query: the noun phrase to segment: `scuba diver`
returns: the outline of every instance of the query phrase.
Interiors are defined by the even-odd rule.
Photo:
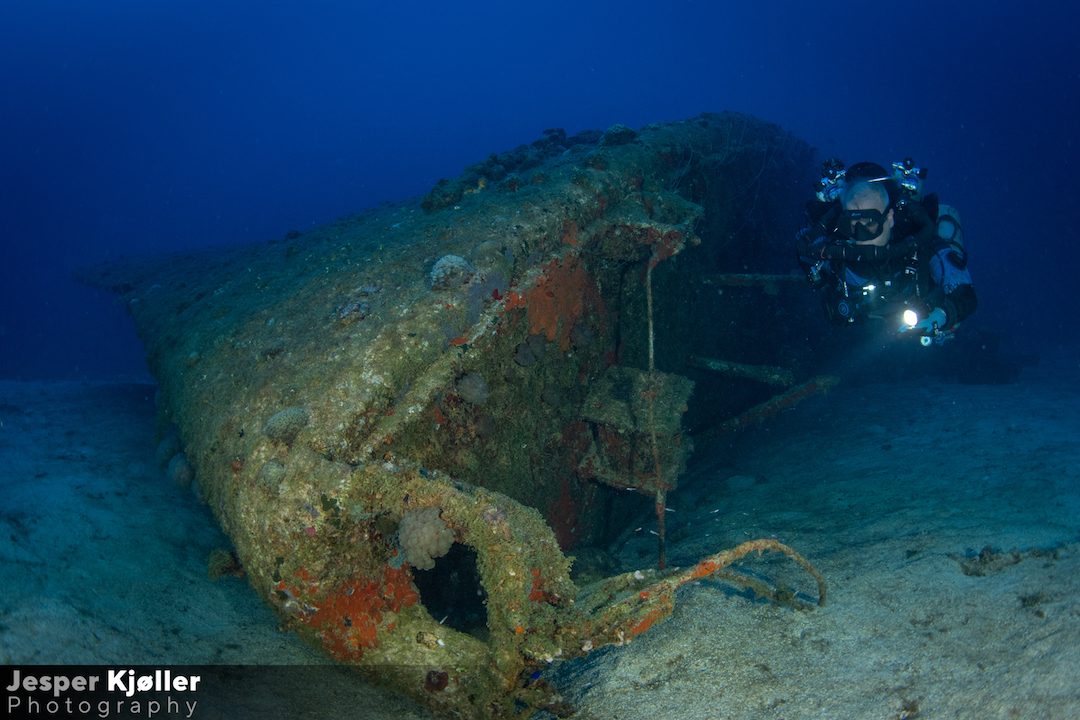
[[[833,158],[824,163],[817,198],[807,203],[807,226],[795,235],[799,262],[815,290],[821,290],[824,310],[829,320],[837,324],[857,323],[878,317],[897,321],[899,333],[917,337],[924,346],[950,338],[958,324],[976,310],[977,300],[969,270],[958,211],[938,202],[937,193],[922,197],[922,182],[927,174],[909,159],[893,165],[893,173],[874,163],[864,162],[845,170],[842,162]]]

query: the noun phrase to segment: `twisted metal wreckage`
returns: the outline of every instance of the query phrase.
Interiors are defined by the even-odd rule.
[[[569,138],[556,129],[529,147],[492,156],[420,199],[379,208],[273,242],[158,258],[129,258],[80,272],[79,280],[120,293],[147,348],[148,364],[161,386],[161,426],[175,423],[197,478],[197,489],[230,537],[251,584],[289,628],[345,664],[443,714],[495,719],[552,704],[555,690],[529,677],[556,658],[572,659],[605,645],[626,643],[672,612],[676,587],[717,573],[770,595],[767,584],[729,569],[741,557],[766,550],[787,554],[812,575],[824,603],[825,582],[798,553],[772,539],[750,541],[679,570],[635,570],[578,588],[563,550],[602,542],[620,530],[613,518],[640,507],[624,489],[635,489],[655,500],[662,536],[665,494],[674,488],[691,445],[682,425],[694,382],[656,368],[708,367],[791,386],[790,371],[686,358],[697,330],[670,322],[693,312],[684,289],[693,282],[762,285],[786,282],[773,274],[760,282],[700,273],[746,262],[747,245],[708,248],[709,237],[737,238],[773,183],[809,167],[810,149],[773,125],[725,112],[631,131],[621,126]],[[486,603],[486,627],[466,632],[443,625],[427,606],[397,529],[408,513],[435,506],[440,512],[429,515],[474,565]],[[772,401],[777,409],[827,385],[818,379]],[[675,257],[690,246],[695,254],[690,263]]]

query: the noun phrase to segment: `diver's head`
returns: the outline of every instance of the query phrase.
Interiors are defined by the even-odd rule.
[[[959,212],[954,208],[948,205],[942,204],[939,207],[939,213],[937,223],[938,235],[941,239],[952,242],[963,247],[963,228]]]
[[[856,245],[866,245],[883,246],[888,244],[894,223],[894,212],[884,176],[852,174],[850,170],[845,179],[840,196],[840,201],[844,211],[840,218],[838,229],[841,233]],[[852,171],[861,166],[874,165],[868,162],[852,167]],[[881,169],[879,165],[872,168]]]

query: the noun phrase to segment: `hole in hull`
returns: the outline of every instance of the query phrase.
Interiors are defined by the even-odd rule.
[[[436,560],[435,567],[429,570],[414,571],[413,578],[422,602],[432,616],[446,626],[486,641],[488,632],[486,606],[487,594],[483,587],[477,566],[477,554],[472,548],[461,543],[454,543],[449,552]]]

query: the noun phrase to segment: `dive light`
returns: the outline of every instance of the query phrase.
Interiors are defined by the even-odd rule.
[[[919,324],[920,320],[918,313],[914,310],[909,308],[903,312],[902,319],[907,329],[913,328]],[[930,334],[924,335],[919,338],[921,345],[928,346],[941,335],[936,323],[934,323]],[[901,328],[903,331],[905,328]]]

